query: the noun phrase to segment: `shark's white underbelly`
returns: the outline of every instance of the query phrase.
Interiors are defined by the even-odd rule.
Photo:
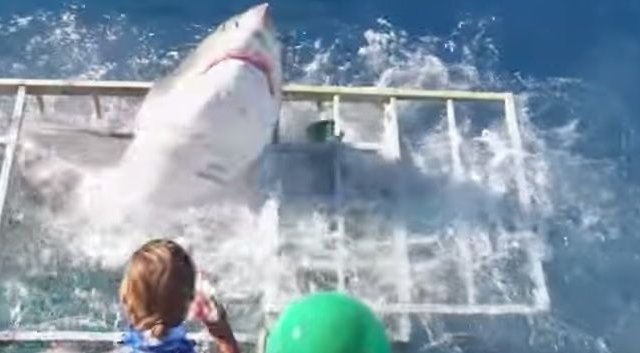
[[[157,208],[168,209],[192,207],[215,202],[222,196],[233,194],[233,189],[243,187],[239,181],[243,179],[248,168],[259,156],[270,141],[278,115],[279,103],[268,90],[268,83],[263,73],[248,64],[234,60],[227,60],[209,70],[206,74],[195,77],[173,89],[170,100],[163,100],[165,95],[159,95],[142,107],[138,117],[136,138],[128,148],[119,164],[88,183],[84,191],[91,206],[117,208],[122,212],[147,212]]]

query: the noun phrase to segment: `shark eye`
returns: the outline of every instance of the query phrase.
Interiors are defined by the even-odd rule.
[[[238,28],[239,26],[239,22],[237,21],[235,21],[235,27]]]

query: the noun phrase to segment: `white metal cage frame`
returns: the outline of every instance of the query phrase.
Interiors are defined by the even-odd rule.
[[[345,87],[289,85],[284,88],[284,101],[330,102],[332,106],[331,118],[335,123],[333,133],[338,137],[341,132],[341,102],[369,102],[383,105],[385,133],[385,159],[396,160],[401,158],[400,153],[397,101],[442,101],[446,103],[446,118],[453,174],[463,173],[454,103],[458,101],[487,101],[503,103],[506,130],[513,150],[514,176],[518,201],[523,210],[529,209],[531,197],[523,166],[523,148],[516,111],[514,95],[508,92],[481,92],[403,89],[371,87]],[[533,314],[547,311],[550,304],[540,259],[534,254],[529,254],[528,265],[534,293],[534,303],[478,304],[475,295],[473,274],[467,270],[466,275],[466,305],[455,305],[432,303],[411,303],[409,298],[410,282],[408,253],[410,248],[417,246],[428,246],[432,239],[409,239],[404,231],[398,230],[387,239],[393,248],[394,261],[406,264],[397,279],[396,288],[399,299],[397,303],[369,303],[379,315],[393,314],[400,318],[399,331],[394,334],[397,340],[407,340],[410,328],[408,316],[412,314],[458,314],[465,315],[488,314]],[[4,150],[0,180],[0,222],[3,218],[8,191],[11,187],[12,171],[16,149],[19,143],[27,96],[35,96],[40,110],[44,110],[43,96],[91,96],[97,118],[102,117],[100,99],[104,96],[143,97],[153,84],[146,82],[109,81],[24,80],[14,79],[0,79],[0,95],[14,95],[15,99],[9,127],[6,134],[0,137],[0,144]],[[118,342],[121,333],[114,332],[50,331],[51,332],[8,330],[0,332],[0,342],[33,342],[62,341],[85,342]],[[345,291],[345,263],[342,259],[323,265],[336,272],[337,290]],[[267,317],[274,318],[282,309],[284,304],[266,294],[263,311]],[[238,340],[249,343],[259,341],[259,335],[241,334]],[[335,176],[336,204],[340,204],[340,176],[337,170]],[[344,225],[339,222],[334,232],[340,248]],[[463,244],[455,244],[460,252],[471,251]],[[206,336],[197,334],[192,337],[199,341],[207,341]],[[367,149],[372,147],[364,144],[355,148]]]

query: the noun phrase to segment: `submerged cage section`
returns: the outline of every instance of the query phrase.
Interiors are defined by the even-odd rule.
[[[402,112],[413,109],[412,104],[427,102],[439,109],[447,145],[448,173],[451,181],[462,181],[469,173],[457,115],[457,104],[497,104],[501,109],[510,150],[509,165],[512,177],[513,203],[525,217],[531,206],[531,191],[525,176],[523,150],[513,93],[420,90],[366,87],[324,87],[291,85],[284,88],[285,107],[274,142],[268,149],[262,167],[261,186],[270,201],[262,208],[269,242],[276,250],[278,266],[286,270],[260,291],[260,306],[255,306],[255,298],[239,299],[238,305],[260,311],[266,331],[288,302],[304,294],[322,290],[336,290],[350,293],[366,301],[385,322],[392,337],[398,341],[406,341],[411,333],[411,316],[530,314],[548,311],[549,300],[537,244],[540,236],[528,228],[505,230],[501,228],[445,227],[432,219],[426,223],[419,213],[430,212],[429,204],[420,201],[447,197],[413,187],[412,178],[422,178],[419,172],[406,172],[407,149],[403,143]],[[6,212],[7,196],[12,189],[14,161],[24,119],[27,98],[34,99],[40,112],[47,110],[43,96],[86,96],[94,119],[104,120],[104,99],[141,99],[152,85],[146,82],[17,80],[0,80],[0,93],[13,99],[13,106],[0,139],[2,166],[0,173],[0,232],[10,226]],[[25,330],[19,327],[0,327],[0,343],[64,341],[106,343],[119,341],[121,333],[53,330]],[[239,340],[253,344],[260,340],[259,332],[239,332]],[[206,341],[206,335],[193,334],[197,340]],[[433,201],[434,214],[439,206]],[[135,137],[120,133],[124,138]]]

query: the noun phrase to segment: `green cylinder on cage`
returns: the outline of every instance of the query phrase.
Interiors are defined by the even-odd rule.
[[[334,141],[339,138],[336,137],[334,132],[335,130],[335,121],[331,120],[321,120],[312,123],[306,128],[307,136],[311,142],[325,142]]]

